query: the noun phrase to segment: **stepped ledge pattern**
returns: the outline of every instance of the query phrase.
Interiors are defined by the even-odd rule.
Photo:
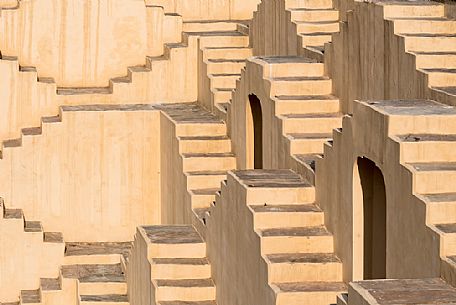
[[[108,3],[92,0],[0,0],[0,305],[301,305],[456,304],[456,1],[446,1],[262,0],[113,0]]]

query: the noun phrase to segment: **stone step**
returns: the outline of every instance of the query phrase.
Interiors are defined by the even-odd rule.
[[[186,279],[182,280],[155,280],[154,283],[156,289],[155,294],[155,298],[157,302],[166,301],[172,301],[176,300],[183,301],[208,301],[215,300],[216,296],[215,286],[211,279]]]
[[[331,41],[333,36],[329,33],[323,32],[314,32],[312,33],[299,33],[298,36],[300,36],[302,40],[302,47],[313,46],[324,46],[324,44]]]
[[[43,239],[45,243],[64,243],[63,236],[64,235],[60,232],[44,232],[43,235]]]
[[[444,5],[435,2],[425,1],[396,1],[380,3],[380,5],[383,5],[383,15],[385,19],[404,18],[404,17],[417,18],[441,17],[445,16]]]
[[[268,264],[268,280],[273,283],[302,282],[308,281],[331,282],[342,282],[342,264],[338,257],[331,253],[281,253],[277,254],[270,254],[266,255],[266,261]]]
[[[236,89],[234,88],[214,88],[216,89],[211,89],[211,91],[213,95],[214,104],[216,104],[225,103],[230,101],[232,97],[232,92]]]
[[[86,264],[64,265],[62,267],[62,276],[65,278],[74,279],[78,279],[82,283],[125,283],[125,276],[120,263],[115,264]]]
[[[209,47],[241,47],[245,48],[249,47],[249,37],[241,33],[234,31],[224,31],[222,32],[203,32],[191,33],[192,35],[196,35],[200,36],[199,40],[201,49]]]
[[[176,137],[187,137],[208,136],[226,136],[227,133],[226,124],[221,121],[215,121],[211,123],[205,122],[197,122],[195,119],[195,122],[181,123],[176,124]]]
[[[66,242],[64,264],[68,265],[111,264],[116,264],[120,262],[121,256],[127,257],[131,248],[131,242]]]
[[[43,232],[43,230],[42,225],[40,221],[25,221],[24,226],[24,231],[27,232],[31,232],[38,233]]]
[[[207,171],[199,171],[189,172],[185,173],[187,178],[187,190],[210,189],[216,189],[220,188],[220,182],[226,179],[226,171],[215,171],[209,170]]]
[[[434,51],[445,52],[451,52],[455,51],[456,41],[456,34],[401,34],[405,40],[405,50],[413,52],[430,52]]]
[[[454,185],[447,181],[456,181],[456,162],[434,162],[430,163],[407,163],[414,176],[414,184],[413,188],[414,192],[421,194],[431,194],[446,193],[454,191]]]
[[[116,294],[123,295],[127,294],[127,282],[100,282],[102,281],[97,282],[83,281],[78,283],[78,289],[79,295],[97,295]]]
[[[324,21],[322,20],[328,21],[332,21],[337,22],[339,19],[339,11],[334,9],[325,9],[299,8],[294,9],[290,9],[291,20],[295,22],[304,21],[311,22]]]
[[[394,33],[397,34],[423,33],[436,34],[450,34],[456,32],[456,21],[443,18],[437,18],[412,18],[402,18],[394,19]]]
[[[339,32],[339,25],[338,21],[302,21],[300,22],[296,22],[297,28],[297,32],[300,33],[306,34],[318,32],[316,33],[332,33]]]
[[[208,153],[204,154],[198,153],[188,153],[182,154],[183,160],[183,169],[184,173],[187,172],[197,171],[209,169],[219,171],[227,171],[236,168],[236,159],[233,153]]]
[[[416,64],[416,69],[437,68],[443,68],[456,69],[456,50],[453,52],[415,52]]]
[[[173,279],[177,280],[190,279],[206,279],[211,277],[211,266],[206,258],[153,258],[151,261],[151,271],[152,279]]]
[[[129,305],[128,296],[129,295],[123,294],[109,294],[105,295],[80,295],[80,304],[83,305]]]
[[[159,225],[157,226],[144,226],[138,227],[139,234],[142,234],[148,245],[148,259],[157,258],[206,258],[206,245],[200,236],[192,226],[186,225]]]
[[[269,78],[298,77],[320,77],[324,76],[324,67],[323,63],[319,63],[312,59],[296,56],[260,56],[254,58],[255,61],[260,62],[263,66],[263,73],[264,77]]]
[[[79,87],[58,87],[57,90],[57,95],[83,95],[102,96],[113,93],[110,87],[83,87],[77,88]]]
[[[279,77],[275,78],[270,78],[269,80],[271,84],[270,89],[270,95],[273,96],[296,95],[316,95],[320,96],[323,95],[330,95],[332,92],[332,82],[329,78],[325,77]]]
[[[211,85],[211,90],[219,88],[231,89],[236,87],[236,81],[241,78],[241,74],[210,74],[209,77]]]
[[[231,151],[231,140],[226,136],[193,136],[188,137],[178,137],[179,143],[179,151],[181,154],[186,153],[223,153]]]
[[[253,212],[254,222],[254,229],[265,229],[280,228],[306,226],[319,226],[324,224],[324,213],[316,205],[312,204],[275,205],[269,205],[251,205],[250,208]]]
[[[211,188],[209,189],[201,189],[193,190],[189,191],[191,198],[192,209],[197,209],[206,208],[210,207],[211,203],[215,201],[215,197],[216,193],[221,189],[217,188]]]
[[[426,214],[427,222],[431,224],[446,224],[455,222],[456,208],[456,193],[439,193],[441,194],[436,194],[420,195],[420,196],[426,204]]]
[[[456,84],[456,67],[455,69],[445,68],[428,68],[426,69],[420,69],[426,73],[427,73],[428,79],[428,86],[434,87],[435,86],[450,86]],[[455,51],[456,49],[456,44],[455,46]]]
[[[326,305],[335,303],[338,295],[347,291],[346,285],[342,282],[296,282],[292,283],[276,283],[272,284],[273,288],[276,293],[276,305]]]
[[[60,278],[41,278],[40,281],[40,286],[42,291],[59,291],[63,288],[61,286],[61,282]]]
[[[202,20],[198,21],[183,21],[183,32],[200,32],[235,31],[237,30],[238,21],[232,20]]]
[[[245,59],[225,59],[221,58],[223,59],[209,59],[206,61],[207,69],[207,73],[210,74],[239,74],[241,70],[245,67]]]
[[[312,186],[300,176],[291,170],[235,170],[232,175],[247,187],[247,194],[246,203],[250,205],[287,204],[296,204],[315,203],[315,188]]]
[[[302,8],[313,9],[331,9],[333,8],[333,4],[331,0],[286,0],[285,3],[285,8],[290,9]]]
[[[452,256],[456,255],[456,217],[453,217],[453,223],[437,224],[435,226],[440,236],[440,256]]]
[[[377,305],[392,304],[423,304],[435,305],[442,304],[456,304],[456,289],[440,278],[426,278],[422,279],[389,279],[361,281],[350,283],[349,296],[349,305],[352,299],[359,300],[358,304],[379,304]]]
[[[261,250],[262,254],[283,253],[333,253],[333,236],[328,232],[324,226],[317,226],[313,227],[278,228],[274,229],[258,230],[261,238]]]
[[[282,119],[282,132],[285,134],[298,133],[304,130],[308,133],[326,133],[331,132],[333,129],[342,127],[342,115],[339,113],[320,113],[318,114],[285,114],[279,117]]]
[[[247,47],[207,47],[203,49],[203,60],[216,59],[220,59],[222,58],[227,60],[231,59],[232,60],[245,59],[252,56],[252,49]]]
[[[35,305],[41,304],[41,293],[40,289],[36,289],[38,290],[21,290],[20,299],[20,303],[23,304],[31,304]]]
[[[285,96],[277,96],[272,99],[275,101],[275,111],[276,115],[279,115],[289,113],[322,113],[339,112],[340,108],[340,104],[338,99],[332,95],[316,96],[312,95],[290,96]]]
[[[294,155],[297,154],[319,154],[323,153],[324,145],[325,142],[332,140],[332,133],[292,133],[286,135],[289,144],[290,154]]]
[[[456,162],[456,135],[448,134],[407,134],[397,136],[397,137],[401,147],[401,160],[411,163],[418,162],[447,162],[449,161]]]

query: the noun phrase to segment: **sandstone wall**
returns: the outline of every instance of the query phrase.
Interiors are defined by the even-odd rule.
[[[47,123],[43,125],[43,135],[23,137],[21,147],[4,148],[3,158],[0,162],[1,179],[0,193],[5,199],[6,206],[22,208],[30,220],[41,220],[46,231],[62,232],[66,241],[119,241],[132,240],[137,225],[160,222],[160,120],[159,111],[62,111],[62,122]]]

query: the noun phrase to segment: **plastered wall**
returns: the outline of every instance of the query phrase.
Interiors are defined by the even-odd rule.
[[[342,112],[351,114],[353,110],[353,100],[358,99],[366,100],[401,99],[433,99],[446,104],[455,105],[456,101],[453,97],[443,95],[429,88],[426,75],[416,69],[415,57],[410,53],[405,52],[404,38],[394,34],[394,22],[385,19],[384,6],[377,3],[339,1],[338,5],[341,9],[342,20],[347,20],[340,23],[340,33],[333,35],[332,43],[325,46],[325,59],[326,71],[333,81],[334,94],[340,98]],[[342,10],[344,8],[352,8],[353,10],[347,12]]]
[[[43,124],[43,135],[23,137],[21,147],[5,148],[0,163],[1,176],[0,193],[5,199],[6,206],[22,208],[29,220],[42,220],[45,231],[62,232],[66,241],[119,241],[132,240],[137,225],[160,222],[160,117],[158,111],[63,111],[62,122]]]
[[[155,5],[164,7],[167,13],[177,13],[183,17],[184,21],[201,20],[246,20],[252,18],[252,14],[256,9],[257,4],[261,2],[258,0],[146,0],[147,5]]]
[[[3,10],[0,20],[0,48],[3,55],[18,56],[22,66],[36,66],[41,77],[53,77],[60,86],[107,86],[109,78],[125,75],[127,66],[144,65],[147,43],[146,36],[146,9],[143,1],[137,0],[85,0],[81,1],[75,0],[23,0],[17,10]]]
[[[353,118],[348,116],[344,118],[342,132],[335,131],[333,146],[326,145],[324,158],[316,162],[316,201],[325,212],[325,224],[334,235],[336,252],[343,262],[344,280],[350,281],[363,279],[363,245],[362,241],[363,231],[363,201],[360,180],[356,163],[358,157],[365,157],[374,162],[382,172],[385,184],[387,216],[386,231],[387,238],[386,251],[386,277],[391,278],[423,278],[440,276],[439,242],[426,226],[426,209],[424,204],[413,195],[412,186],[412,174],[400,162],[400,149],[398,143],[389,138],[388,118],[363,104],[355,103]]]

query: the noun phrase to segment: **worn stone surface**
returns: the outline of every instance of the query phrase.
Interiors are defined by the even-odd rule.
[[[88,255],[111,254],[121,254],[127,257],[131,247],[131,242],[66,242],[65,256]]]
[[[146,226],[142,227],[146,233],[148,238],[151,243],[175,244],[186,243],[201,243],[202,239],[192,226],[181,226],[177,225],[175,226]]]
[[[68,265],[62,266],[62,275],[66,278],[70,278],[79,279],[80,282],[125,282],[125,276],[123,272],[120,264],[95,264],[91,265]]]

